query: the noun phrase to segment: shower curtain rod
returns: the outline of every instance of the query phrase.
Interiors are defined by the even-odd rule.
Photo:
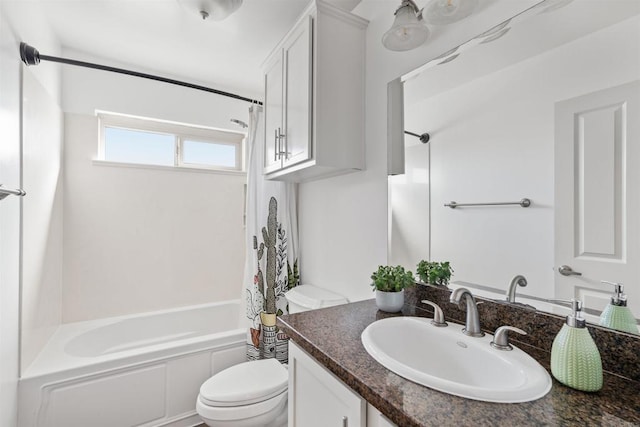
[[[264,105],[261,101],[256,100],[231,93],[199,85],[149,74],[113,67],[92,63],[40,54],[37,49],[21,41],[20,46],[20,55],[24,64],[28,65],[38,65],[41,60],[95,69],[112,72],[148,79],[190,88],[220,95],[252,103],[253,104]]]

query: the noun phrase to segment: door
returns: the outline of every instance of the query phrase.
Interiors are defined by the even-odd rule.
[[[583,300],[586,307],[602,310],[609,301],[613,290],[610,285],[602,284],[602,280],[623,283],[630,302],[629,306],[636,317],[640,317],[640,191],[640,93],[640,80],[556,103],[555,111],[555,291],[558,298]],[[557,269],[564,264],[581,275],[561,275]]]
[[[265,123],[265,142],[263,171],[265,174],[280,169],[282,164],[280,153],[281,138],[278,137],[283,131],[283,54],[281,50],[272,57],[265,67],[265,101],[264,105]]]
[[[313,22],[312,17],[308,17],[293,31],[284,46],[285,66],[285,111],[284,116],[286,132],[283,141],[283,167],[291,166],[311,158],[311,129],[312,73],[312,28]]]

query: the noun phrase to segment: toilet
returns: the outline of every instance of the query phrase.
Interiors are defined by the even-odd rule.
[[[211,427],[287,427],[288,368],[273,358],[239,363],[216,374],[202,384],[196,403],[196,411],[204,422]],[[289,304],[289,313],[294,313],[343,304],[349,302],[343,296],[316,286],[305,284],[296,287],[284,294]]]

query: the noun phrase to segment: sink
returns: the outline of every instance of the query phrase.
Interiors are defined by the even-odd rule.
[[[490,344],[493,338],[490,334],[479,338],[468,337],[462,333],[463,326],[451,323],[446,327],[437,327],[430,324],[431,319],[416,317],[394,317],[379,320],[369,325],[363,332],[361,338],[365,349],[374,359],[391,371],[413,382],[447,393],[466,398],[490,402],[511,403],[525,402],[539,399],[549,392],[552,382],[548,373],[537,361],[515,346],[511,352],[494,349]]]

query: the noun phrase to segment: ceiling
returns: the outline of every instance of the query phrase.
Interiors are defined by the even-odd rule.
[[[45,17],[64,50],[73,49],[82,54],[102,59],[105,65],[128,64],[129,68],[207,85],[223,90],[232,91],[244,96],[261,98],[262,82],[261,64],[278,42],[292,26],[307,4],[308,0],[244,0],[241,8],[223,21],[203,20],[195,10],[190,10],[177,0],[39,0]],[[360,0],[329,0],[329,1],[351,11]]]

